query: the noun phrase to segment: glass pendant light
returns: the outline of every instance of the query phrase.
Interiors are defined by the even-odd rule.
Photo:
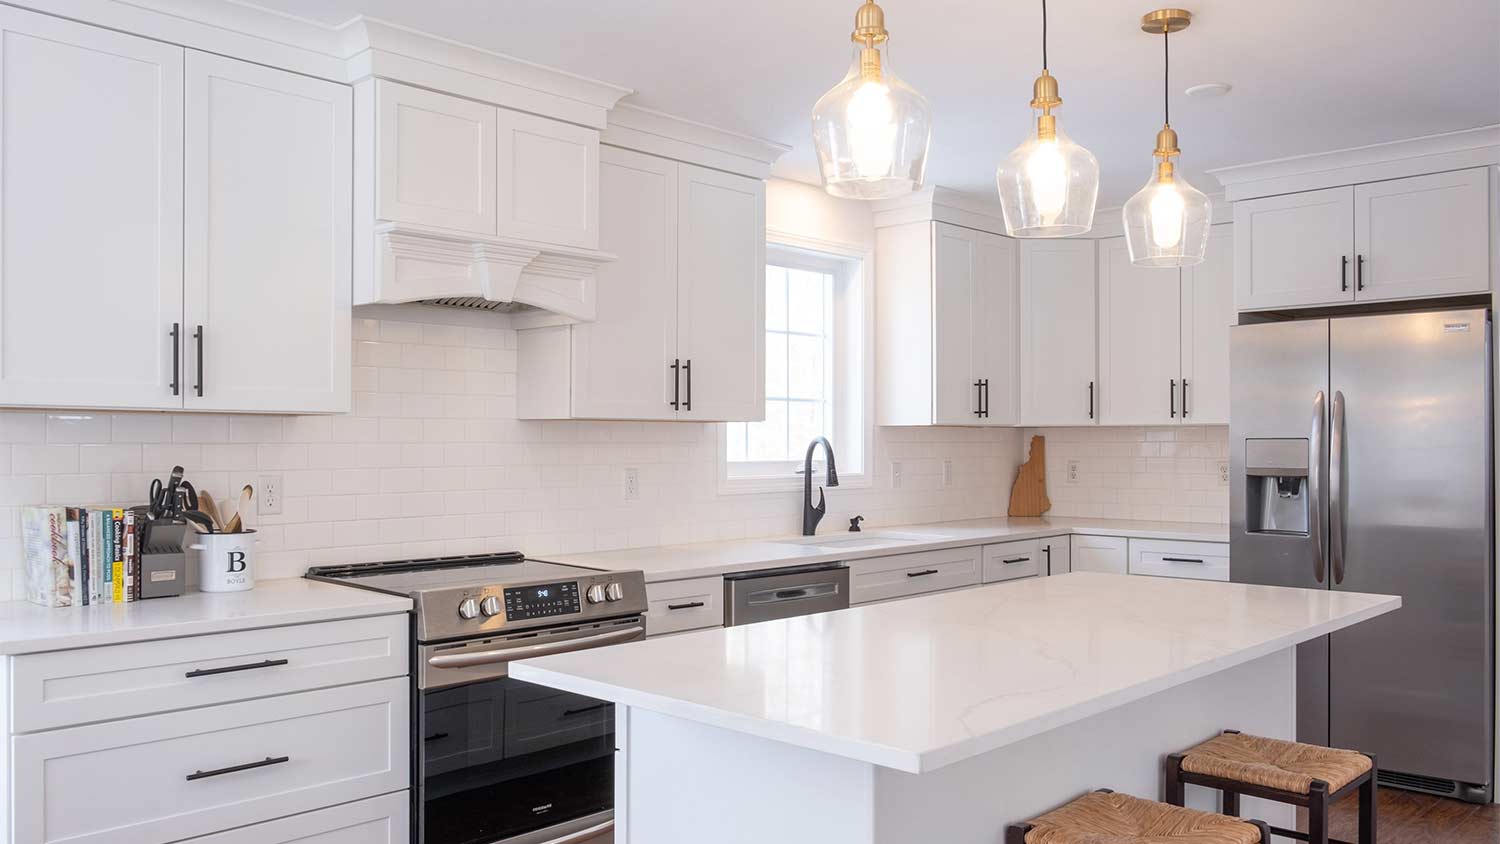
[[[812,112],[813,135],[825,190],[836,197],[869,200],[897,197],[922,186],[931,131],[931,112],[926,100],[890,71],[885,46],[889,38],[882,9],[872,0],[867,0],[858,9],[851,39],[856,45],[850,69],[842,81],[818,100]]]
[[[1062,104],[1056,79],[1049,74],[1047,59],[1047,21],[1046,0],[1042,0],[1042,74],[1035,80],[1031,107],[1036,110],[1033,133],[1003,161],[997,171],[997,185],[1008,235],[1019,238],[1049,238],[1083,234],[1091,229],[1098,191],[1099,173],[1097,160],[1089,151],[1073,142],[1057,125],[1056,117],[1050,112]]]
[[[1142,29],[1149,33],[1162,35],[1164,50],[1164,125],[1157,135],[1152,176],[1144,187],[1123,206],[1122,214],[1128,249],[1133,265],[1150,267],[1181,267],[1201,263],[1204,259],[1212,214],[1211,203],[1207,196],[1190,185],[1177,171],[1174,160],[1180,154],[1177,135],[1170,125],[1169,102],[1169,35],[1188,27],[1191,13],[1180,9],[1160,9],[1142,17]]]

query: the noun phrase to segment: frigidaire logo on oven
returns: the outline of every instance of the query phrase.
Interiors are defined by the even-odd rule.
[[[532,809],[533,814],[538,815],[548,812],[553,808],[553,804],[549,803],[534,807]]]

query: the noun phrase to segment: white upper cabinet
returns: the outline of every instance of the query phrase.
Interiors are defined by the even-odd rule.
[[[494,236],[497,229],[497,109],[493,106],[378,79],[375,83],[377,99],[377,216],[383,220],[412,223]]]
[[[184,326],[187,341],[186,408],[270,412],[344,412],[349,409],[351,368],[351,222],[352,97],[350,87],[192,50],[186,55],[186,216]]]
[[[1095,244],[1093,240],[1061,239],[1022,242],[1020,250],[1020,352],[1019,407],[1020,425],[1036,426],[1097,424],[1098,392],[1096,369],[1096,293]]]
[[[1182,320],[1181,358],[1182,362],[1179,420],[1186,424],[1229,424],[1229,329],[1236,321],[1233,299],[1234,230],[1231,224],[1212,225],[1205,262],[1181,270]]]
[[[1237,308],[1245,310],[1332,304],[1354,301],[1353,187],[1336,188],[1248,200],[1234,204],[1234,224],[1237,232],[1234,270]]]
[[[1355,287],[1357,301],[1370,301],[1487,292],[1490,288],[1490,205],[1488,172],[1478,168],[1359,185],[1354,188]]]
[[[592,129],[504,109],[497,109],[498,190],[498,231],[499,235],[593,249],[599,245],[599,133]]]
[[[181,336],[183,229],[183,50],[172,45],[0,6],[0,163],[0,353],[0,405],[167,409],[182,405],[180,376],[174,389],[174,327]]]
[[[918,221],[877,229],[877,393],[879,425],[953,425],[978,426],[1015,424],[1016,250],[1014,242],[1004,237],[943,222]]]
[[[1133,266],[1124,238],[1109,238],[1099,242],[1099,310],[1100,316],[1099,395],[1100,423],[1107,425],[1154,425],[1175,424],[1180,418],[1181,405],[1179,395],[1181,372],[1180,346],[1181,310],[1180,274],[1178,270]]]
[[[756,421],[764,416],[765,182],[614,147],[604,147],[600,172],[600,243],[616,260],[600,267],[596,318],[593,322],[524,329],[519,332],[517,404],[520,417],[716,421]]]

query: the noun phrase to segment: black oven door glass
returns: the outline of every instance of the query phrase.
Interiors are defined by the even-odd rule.
[[[610,809],[613,804],[614,706],[602,701],[506,678],[421,693],[421,716],[418,722],[420,844],[488,844]]]

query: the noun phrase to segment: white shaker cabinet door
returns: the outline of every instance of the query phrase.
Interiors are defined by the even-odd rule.
[[[191,50],[187,55],[185,335],[188,408],[270,412],[341,412],[349,410],[351,366],[352,93],[350,87]]]
[[[1121,574],[1127,573],[1128,565],[1127,538],[1123,537],[1074,535],[1071,539],[1070,565],[1073,572],[1097,572]]]
[[[1016,276],[1016,241],[987,233],[977,233],[978,274],[971,297],[972,369],[974,379],[983,381],[983,417],[979,419],[981,425],[1008,426],[1017,424],[1015,395],[1017,303]]]
[[[1124,237],[1104,239],[1099,242],[1099,302],[1100,336],[1099,373],[1100,423],[1106,425],[1164,425],[1177,423],[1180,417],[1180,272],[1176,269],[1140,267],[1132,265]]]
[[[605,419],[674,419],[672,362],[676,356],[677,308],[677,239],[678,165],[670,160],[605,146],[600,175],[601,225],[600,248],[617,256],[597,269],[597,320],[572,326],[572,416]]]
[[[1229,223],[1212,226],[1204,263],[1182,269],[1182,350],[1181,421],[1185,424],[1207,424],[1224,425],[1229,423],[1229,333],[1236,320],[1233,299],[1233,227]]]
[[[173,327],[182,323],[182,49],[154,41],[0,6],[0,162],[0,393],[0,405],[166,408],[181,407],[181,384],[174,390]]]
[[[1241,311],[1350,302],[1354,300],[1354,187],[1335,188],[1246,200],[1234,203],[1236,307]]]
[[[1020,424],[1032,426],[1096,424],[1098,405],[1096,366],[1096,286],[1095,243],[1089,240],[1050,240],[1023,243],[1020,248],[1020,299],[1021,343]]]
[[[934,425],[974,425],[982,423],[982,402],[979,375],[975,372],[974,297],[980,269],[979,233],[974,230],[939,222],[933,224],[933,341]]]
[[[497,140],[497,109],[493,106],[377,79],[377,218],[495,236],[497,229]]]
[[[1373,301],[1488,292],[1490,288],[1490,232],[1494,224],[1490,218],[1489,174],[1484,167],[1358,185],[1354,189],[1356,267],[1354,271],[1356,301]]]
[[[497,199],[498,231],[500,235],[591,249],[599,246],[599,188],[600,144],[597,130],[504,109],[497,109]]]
[[[682,406],[678,419],[701,421],[759,421],[765,412],[764,342],[765,308],[765,182],[680,163],[678,181],[678,355],[689,368],[682,374]]]

